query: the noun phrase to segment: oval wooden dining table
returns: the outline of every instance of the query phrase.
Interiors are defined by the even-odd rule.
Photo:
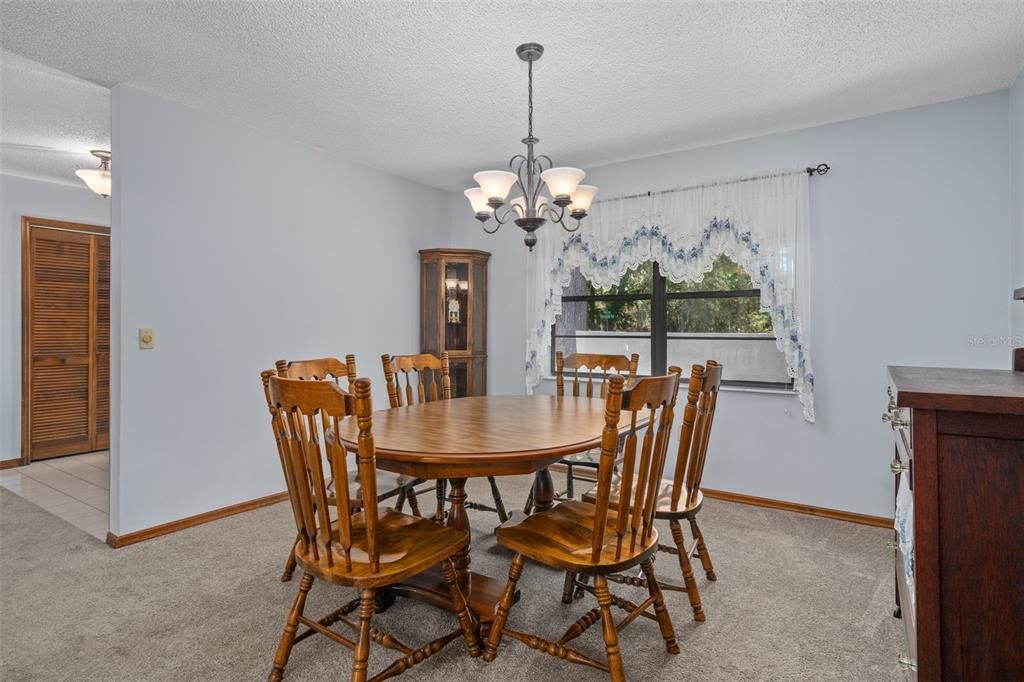
[[[537,473],[534,486],[535,509],[544,511],[553,505],[553,485],[547,467],[565,456],[599,447],[605,421],[605,401],[600,398],[537,396],[482,396],[439,401],[377,411],[372,414],[377,468],[425,479],[449,479],[450,485],[448,525],[471,532],[465,506],[467,478]],[[494,605],[500,599],[505,580],[471,572],[469,546],[452,558],[461,588],[482,623],[492,621]],[[416,577],[385,592],[378,602],[379,611],[388,608],[396,595],[414,598],[451,610],[450,593],[438,570]],[[355,419],[346,419],[339,427],[341,440],[350,450],[355,448],[359,430]]]

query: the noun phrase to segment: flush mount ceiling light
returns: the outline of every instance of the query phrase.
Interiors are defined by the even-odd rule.
[[[528,136],[522,139],[527,148],[527,153],[514,155],[509,162],[509,171],[492,170],[477,172],[473,178],[479,185],[464,192],[485,232],[492,234],[511,219],[527,233],[524,240],[530,251],[537,242],[536,231],[550,219],[559,224],[568,232],[575,232],[586,215],[599,188],[580,184],[586,172],[573,167],[553,167],[553,161],[546,155],[535,156],[534,147],[539,140],[533,136],[533,99],[532,66],[543,54],[543,47],[537,43],[526,43],[516,47],[516,54],[528,64]],[[522,192],[499,214],[514,184]],[[541,194],[542,184],[546,186],[553,199]],[[565,221],[567,211],[570,218],[576,220],[571,228]],[[495,226],[488,230],[489,223]]]
[[[93,169],[80,169],[75,171],[75,174],[86,183],[91,190],[105,198],[109,198],[111,191],[111,174],[110,170],[111,154],[109,151],[101,150],[91,150],[91,154],[100,160],[100,164],[99,168]]]

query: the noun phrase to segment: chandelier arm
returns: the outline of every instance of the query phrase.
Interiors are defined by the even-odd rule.
[[[499,230],[503,223],[497,222],[493,230],[488,230],[485,223],[481,223],[482,228],[485,233],[490,234],[494,234]]]
[[[522,164],[527,160],[526,156],[522,154],[515,154],[510,160],[508,166],[511,172],[513,171],[517,160],[519,161],[519,167],[521,168]]]

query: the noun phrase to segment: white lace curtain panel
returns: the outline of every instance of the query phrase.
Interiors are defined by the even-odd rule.
[[[596,202],[580,230],[570,235],[550,225],[538,231],[539,241],[528,261],[527,306],[529,325],[526,354],[526,385],[530,393],[550,367],[551,328],[561,311],[561,294],[576,267],[593,286],[604,287],[617,283],[626,271],[648,261],[657,262],[663,274],[672,282],[698,282],[712,269],[715,258],[724,254],[738,263],[761,289],[760,308],[770,316],[778,349],[783,353],[807,421],[814,422],[814,378],[810,353],[810,269],[809,178],[805,171],[791,171],[750,180],[724,181],[690,189]]]

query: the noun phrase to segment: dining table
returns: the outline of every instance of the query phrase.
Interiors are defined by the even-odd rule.
[[[605,423],[605,401],[600,398],[540,395],[464,397],[372,412],[372,428],[378,469],[428,480],[446,479],[450,482],[449,509],[445,523],[471,534],[466,508],[466,481],[475,477],[535,474],[533,488],[535,511],[550,510],[554,500],[554,489],[548,467],[563,457],[599,447]],[[504,579],[471,571],[470,542],[452,558],[459,585],[480,622],[489,623],[505,584]],[[453,611],[450,593],[438,567],[380,592],[377,603],[378,612],[385,610],[400,596],[417,599]],[[357,448],[358,432],[357,420],[349,419],[339,424],[339,438],[348,449]]]

